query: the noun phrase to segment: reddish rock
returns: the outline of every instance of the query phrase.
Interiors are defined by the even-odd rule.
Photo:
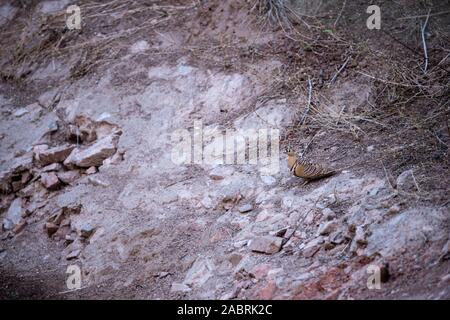
[[[63,162],[71,153],[74,150],[75,146],[73,145],[63,145],[65,146],[60,146],[52,148],[42,151],[38,151],[38,152],[35,156],[41,165],[45,166],[49,164],[60,162]]]
[[[53,190],[57,189],[60,185],[60,181],[57,176],[54,172],[48,172],[50,173],[45,173],[41,174],[41,178],[40,180],[46,189]]]
[[[265,285],[256,292],[256,295],[257,299],[264,300],[272,300],[278,288],[277,287],[274,281],[268,281],[266,285]]]
[[[261,264],[257,265],[250,270],[249,274],[255,278],[259,280],[265,278],[271,268],[271,265],[262,263],[264,264]]]
[[[258,237],[252,240],[249,246],[252,251],[261,253],[272,254],[279,252],[281,248],[283,243],[283,239],[279,237],[269,236],[261,236],[263,237]]]

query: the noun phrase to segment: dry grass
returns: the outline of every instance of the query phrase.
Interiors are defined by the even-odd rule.
[[[113,60],[124,50],[124,44],[144,34],[152,33],[154,27],[170,19],[179,12],[193,8],[194,4],[175,6],[161,4],[161,1],[148,1],[140,0],[99,2],[90,0],[77,3],[82,11],[82,30],[67,30],[66,25],[66,12],[58,12],[42,17],[38,17],[39,21],[33,21],[33,8],[27,13],[23,12],[16,23],[18,32],[6,34],[1,40],[3,57],[10,56],[9,60],[3,62],[1,74],[4,79],[13,80],[19,80],[31,73],[40,65],[47,63],[53,59],[67,59],[73,57],[79,57],[71,71],[72,78],[80,78],[99,66],[104,65]],[[3,54],[9,51],[9,55]]]
[[[333,30],[339,20],[348,23],[342,15],[343,6],[336,6],[335,13],[340,15],[327,24],[314,17],[302,17],[309,27],[304,28],[301,24],[291,23],[290,41],[299,45],[292,45],[293,50],[288,52],[291,57],[286,68],[277,76],[273,85],[273,92],[282,91],[297,108],[296,120],[283,143],[300,148],[319,132],[326,133],[327,141],[315,141],[317,145],[328,143],[346,149],[353,144],[356,153],[357,146],[366,141],[376,145],[376,151],[369,156],[361,156],[357,159],[348,159],[347,164],[358,163],[362,167],[384,168],[389,175],[396,176],[408,169],[414,169],[414,181],[417,187],[413,193],[400,192],[403,197],[429,201],[445,200],[449,191],[448,180],[443,173],[449,170],[450,120],[450,79],[449,75],[450,59],[448,43],[449,31],[445,21],[430,20],[433,37],[427,44],[427,54],[423,54],[423,20],[429,16],[446,15],[445,8],[423,9],[424,15],[403,20],[401,26],[409,35],[398,40],[399,36],[388,30],[383,30],[384,41],[388,41],[386,47],[374,47],[349,33],[356,31],[346,29],[344,33]],[[337,110],[330,98],[330,88],[338,88],[342,80],[369,83],[373,88],[362,107],[344,106]],[[306,103],[309,93],[308,79],[312,79],[313,92],[310,104]],[[429,55],[428,71],[423,65]],[[338,52],[337,62],[332,52]],[[332,141],[334,136],[344,140]],[[266,9],[265,14],[272,17]],[[303,49],[303,55],[297,52]],[[311,47],[306,49],[305,43]],[[304,64],[305,59],[310,65]],[[361,66],[363,60],[367,62]]]

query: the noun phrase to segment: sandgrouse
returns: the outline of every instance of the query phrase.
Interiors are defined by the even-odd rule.
[[[302,158],[299,160],[297,156],[294,151],[288,150],[288,166],[290,171],[296,176],[304,179],[306,184],[311,181],[323,178],[328,177],[336,173],[335,171],[326,169],[319,165],[307,161]]]

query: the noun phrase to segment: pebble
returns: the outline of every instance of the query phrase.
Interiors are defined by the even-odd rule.
[[[253,210],[253,206],[250,204],[245,204],[241,206],[238,209],[239,212],[241,213],[245,213],[249,212]]]
[[[80,237],[85,238],[89,238],[93,233],[95,229],[91,226],[91,225],[87,224],[83,226],[82,226],[80,230]]]
[[[318,232],[319,235],[326,235],[332,232],[337,228],[338,224],[336,221],[329,221],[324,223],[319,227]]]
[[[87,176],[88,175],[91,175],[97,173],[97,168],[94,166],[89,167],[86,171]]]
[[[261,179],[264,184],[269,185],[274,185],[277,181],[274,177],[270,176],[261,176]]]

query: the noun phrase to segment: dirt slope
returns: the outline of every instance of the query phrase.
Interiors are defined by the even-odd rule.
[[[314,11],[315,18],[303,16],[291,32],[266,20],[253,1],[163,1],[105,2],[79,1],[83,20],[82,30],[66,30],[66,1],[33,1],[26,5],[5,1],[1,5],[2,18],[0,153],[1,185],[0,297],[4,299],[24,298],[59,299],[83,298],[192,299],[450,299],[448,168],[448,106],[448,14],[431,15],[429,40],[430,70],[425,76],[420,66],[423,57],[407,49],[421,50],[417,32],[419,18],[396,24],[397,17],[426,14],[428,7],[410,5],[406,11],[389,2],[379,2],[390,13],[382,33],[367,37],[365,3],[330,2]],[[174,131],[186,129],[192,132],[200,120],[203,130],[279,129],[279,170],[272,172],[251,164],[220,165],[216,158],[209,163],[173,163]],[[287,170],[285,147],[303,152],[308,159],[339,171],[333,177],[305,184]],[[78,265],[82,272],[82,288],[73,292],[67,291],[67,266]],[[383,274],[380,290],[368,290],[369,267],[378,266]],[[204,136],[204,151],[221,147],[220,137]],[[401,36],[402,44],[387,36],[395,28]],[[430,4],[433,14],[450,8]]]

